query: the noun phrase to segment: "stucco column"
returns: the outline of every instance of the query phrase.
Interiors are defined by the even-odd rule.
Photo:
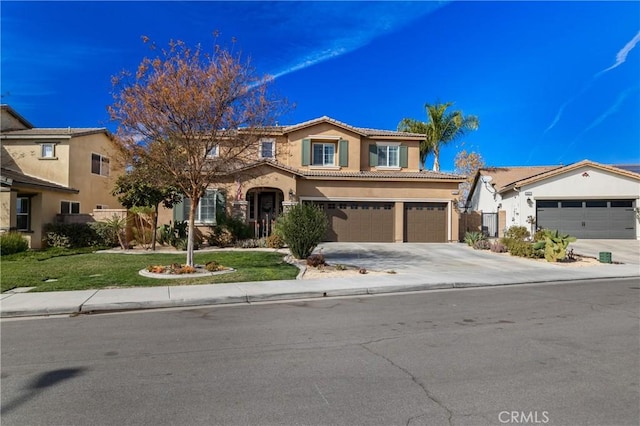
[[[395,202],[394,210],[395,220],[395,230],[394,228],[395,237],[394,239],[396,243],[400,243],[404,242],[404,231],[405,227],[404,218],[405,217],[404,212],[404,202]]]
[[[17,194],[16,192],[13,192],[8,188],[3,187],[0,193],[0,204],[1,208],[0,213],[0,231],[9,231],[11,227],[15,227],[17,222],[16,212]]]
[[[283,201],[282,203],[283,213],[287,213],[291,208],[300,203],[297,201]]]
[[[232,206],[232,216],[237,219],[239,219],[245,222],[247,221],[248,205],[248,201],[233,201]]]

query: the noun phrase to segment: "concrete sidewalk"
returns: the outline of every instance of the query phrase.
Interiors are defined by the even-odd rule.
[[[640,267],[637,263],[619,264],[602,264],[584,267],[562,266],[516,258],[508,256],[498,261],[495,254],[444,245],[442,250],[449,256],[461,255],[470,258],[462,262],[451,261],[443,265],[442,260],[431,264],[419,263],[396,269],[397,273],[381,275],[360,275],[348,278],[270,281],[186,286],[161,286],[155,287],[34,293],[6,292],[0,295],[0,318],[101,312],[241,303],[352,295],[361,295],[457,288],[593,279],[635,277],[640,276]],[[331,247],[325,246],[327,257],[331,259]],[[332,264],[342,263],[333,258]]]

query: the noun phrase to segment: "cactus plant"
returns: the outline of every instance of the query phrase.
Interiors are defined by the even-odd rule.
[[[560,234],[558,230],[546,230],[544,234],[544,240],[534,243],[534,249],[544,249],[544,257],[549,262],[556,262],[560,260],[564,260],[566,256],[566,250],[569,244],[576,241],[576,238],[567,234]]]

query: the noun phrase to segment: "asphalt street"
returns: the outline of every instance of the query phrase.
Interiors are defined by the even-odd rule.
[[[355,297],[246,305],[32,319],[2,320],[1,417],[2,425],[268,425],[279,424],[396,425],[484,425],[517,424],[586,425],[637,425],[640,421],[638,372],[640,368],[640,278],[433,291],[398,295]]]

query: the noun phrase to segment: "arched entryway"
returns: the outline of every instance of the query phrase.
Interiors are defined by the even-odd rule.
[[[259,187],[248,190],[246,195],[248,224],[254,229],[254,234],[256,238],[262,238],[271,235],[275,221],[279,215],[283,212],[282,202],[285,200],[283,191],[277,188],[265,187]]]

